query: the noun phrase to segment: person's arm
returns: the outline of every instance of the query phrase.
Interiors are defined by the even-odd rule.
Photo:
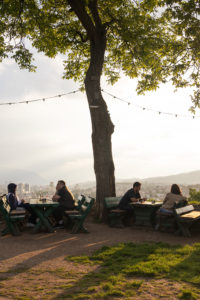
[[[53,201],[57,201],[62,197],[60,196],[59,196],[56,192],[55,194],[52,198]]]
[[[175,204],[177,204],[182,202],[184,206],[185,205],[188,203],[187,198],[181,195],[180,200],[175,202],[177,203]]]
[[[138,202],[140,199],[133,197],[130,198],[131,202]]]
[[[130,199],[131,199],[131,202],[139,202],[139,201],[145,201],[145,199],[144,198],[141,198],[141,196],[139,192],[136,197],[131,197]],[[136,198],[137,197],[137,198]]]
[[[148,199],[146,198],[141,198],[141,196],[139,192],[138,194],[139,196],[138,201],[143,202],[144,202]]]
[[[143,201],[147,201],[147,198],[145,197],[140,199]]]

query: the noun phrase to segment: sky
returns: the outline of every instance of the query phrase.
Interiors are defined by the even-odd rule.
[[[22,171],[36,173],[47,181],[55,181],[63,178],[68,184],[94,180],[93,161],[91,138],[91,124],[86,95],[80,92],[60,98],[43,102],[5,106],[0,106],[0,130],[1,152],[0,159],[1,173],[9,174],[11,179],[14,173]],[[147,111],[125,103],[104,94],[112,120],[115,126],[115,131],[112,138],[113,152],[115,167],[115,175],[117,179],[143,178],[176,174],[200,169],[199,149],[200,145],[199,133],[200,123],[200,117],[196,119],[170,116]],[[71,80],[62,80],[63,70],[62,58],[59,56],[54,59],[48,58],[41,54],[35,54],[36,73],[30,73],[25,70],[21,70],[12,60],[5,60],[0,65],[0,103],[36,99],[68,92],[79,89],[79,84]],[[142,96],[138,96],[136,92],[136,81],[122,76],[118,83],[113,86],[107,84],[105,78],[102,78],[102,86],[104,90],[135,104],[161,111],[191,115],[188,110],[191,105],[190,97],[191,89],[182,89],[175,93],[173,87],[169,83],[161,86],[156,92],[149,92]],[[196,111],[196,115],[200,115],[200,111]]]

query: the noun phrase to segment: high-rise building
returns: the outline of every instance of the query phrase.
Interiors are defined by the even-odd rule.
[[[17,186],[17,189],[19,193],[23,193],[24,191],[24,184],[23,183],[19,183]]]
[[[54,190],[55,189],[54,184],[54,182],[50,182],[49,186],[51,190]]]
[[[26,183],[25,185],[24,183],[24,192],[26,193],[30,193],[30,184]]]

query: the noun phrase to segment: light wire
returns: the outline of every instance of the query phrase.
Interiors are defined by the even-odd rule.
[[[22,104],[26,104],[34,102],[43,101],[49,100],[55,98],[59,98],[67,95],[74,94],[80,91],[81,90],[76,90],[66,93],[64,93],[52,96],[46,97],[35,99],[30,100],[26,100],[14,102],[6,102],[0,103],[0,106],[7,105],[13,105]]]
[[[127,105],[132,105],[143,110],[150,111],[157,113],[160,115],[162,114],[169,115],[177,117],[179,116],[180,117],[188,117],[193,119],[198,118],[200,118],[200,116],[188,115],[176,113],[167,112],[159,110],[154,109],[147,107],[136,104],[119,97],[110,93],[111,92],[108,92],[103,89],[101,89],[102,92],[110,96],[114,99],[116,99],[120,101],[129,104]]]

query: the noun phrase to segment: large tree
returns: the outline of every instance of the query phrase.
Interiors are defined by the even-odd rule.
[[[114,130],[114,126],[110,118],[106,103],[103,98],[101,91],[101,77],[103,73],[109,82],[113,84],[119,79],[121,72],[130,77],[138,79],[138,93],[142,93],[147,90],[155,90],[161,82],[165,82],[172,75],[173,84],[181,87],[180,80],[176,80],[176,74],[181,74],[179,50],[185,51],[185,45],[180,39],[171,20],[176,20],[176,16],[172,14],[172,10],[166,10],[166,6],[159,9],[164,3],[174,8],[172,3],[177,1],[164,1],[148,0],[144,1],[130,0],[36,0],[2,0],[0,31],[3,46],[0,53],[0,57],[5,54],[5,46],[9,46],[8,50],[21,66],[33,69],[30,52],[26,48],[26,39],[30,40],[34,48],[52,58],[60,53],[65,55],[64,66],[64,78],[81,82],[86,91],[92,123],[92,139],[94,158],[94,167],[96,178],[97,217],[102,218],[104,211],[104,196],[115,196],[115,188],[114,165],[112,155],[111,137]]]

